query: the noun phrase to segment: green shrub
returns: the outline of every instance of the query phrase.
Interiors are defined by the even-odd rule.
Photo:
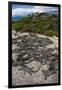
[[[48,30],[44,32],[45,35],[50,36],[55,36],[53,35],[58,36],[58,32],[57,32],[54,30]]]
[[[29,16],[24,17],[24,19],[14,22],[12,22],[12,29],[18,31],[20,30],[24,32],[31,32],[43,34],[49,36],[54,36],[52,35],[58,36],[58,26],[57,28],[58,24],[58,15],[56,18],[54,15],[50,16],[47,14],[42,13],[44,14],[42,14],[41,12],[40,17],[38,13],[35,17],[35,14],[32,14],[32,16],[28,15]],[[42,15],[46,15],[45,16],[47,15],[49,17],[47,18],[48,17],[43,18],[42,19]],[[36,18],[33,18],[34,17]]]

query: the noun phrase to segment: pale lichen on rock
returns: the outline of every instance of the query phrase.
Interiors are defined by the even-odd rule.
[[[38,84],[53,83],[57,83],[58,81],[58,56],[59,58],[58,53],[58,38],[55,36],[51,37],[43,35],[30,33],[26,32],[26,33],[17,32],[13,30],[12,33],[12,61],[13,59],[12,68],[12,84],[15,85],[34,84]]]

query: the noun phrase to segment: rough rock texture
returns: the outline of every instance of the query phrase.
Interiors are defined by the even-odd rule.
[[[58,83],[58,64],[59,62],[58,57],[59,59],[58,54],[58,38],[54,36],[52,37],[50,37],[38,34],[30,33],[25,32],[25,33],[18,32],[14,31],[12,31],[12,84],[15,85],[21,85],[38,84],[53,83]]]

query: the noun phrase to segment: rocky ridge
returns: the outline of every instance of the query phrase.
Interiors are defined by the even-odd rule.
[[[58,58],[58,38],[56,36],[50,37],[38,34],[25,32],[26,33],[18,32],[17,32],[13,30],[12,33],[12,84],[14,85],[35,84],[51,83],[57,83],[58,81],[58,61],[59,63]]]

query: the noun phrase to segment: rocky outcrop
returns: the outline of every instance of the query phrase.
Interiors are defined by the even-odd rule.
[[[58,62],[59,64],[58,57],[59,59],[58,54],[58,38],[56,36],[50,37],[38,34],[25,32],[26,33],[18,32],[17,32],[13,30],[12,33],[12,84],[15,85],[31,84],[36,84],[51,83],[57,83],[58,81]]]

